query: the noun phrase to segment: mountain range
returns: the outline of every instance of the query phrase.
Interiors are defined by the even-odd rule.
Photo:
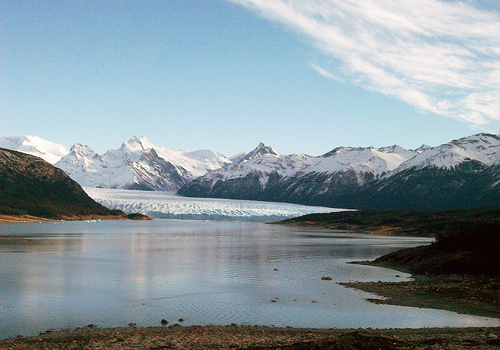
[[[462,207],[498,206],[500,199],[500,139],[498,135],[478,134],[435,147],[423,146],[415,150],[407,150],[397,146],[379,148],[367,147],[363,148],[339,147],[319,157],[297,154],[284,156],[262,144],[250,154],[259,156],[246,157],[236,163],[210,172],[192,181],[179,190],[179,194],[186,196],[231,198],[278,201],[343,208],[370,209],[440,209]]]
[[[69,152],[55,144],[33,136],[0,137],[0,146],[40,155],[64,171],[82,186],[112,188],[175,191],[184,196],[275,201],[344,208],[375,209],[405,208],[412,209],[438,209],[462,207],[498,206],[500,197],[500,136],[491,134],[477,134],[434,147],[424,145],[416,150],[408,150],[396,145],[381,148],[365,147],[338,147],[320,157],[302,154],[282,155],[271,147],[261,142],[253,151],[229,159],[217,152],[206,150],[192,152],[186,151],[172,151],[153,145],[144,137],[139,138],[133,137],[116,150],[111,150],[100,156],[87,146],[75,144]]]
[[[210,170],[216,169],[232,162],[219,153],[208,150],[201,150],[192,152],[184,150],[172,151],[162,147],[158,147],[149,142],[145,137],[138,138],[134,136],[129,140],[123,143],[120,148],[108,151],[102,155],[98,154],[88,146],[77,143],[73,145],[69,151],[61,146],[36,136],[0,136],[0,147],[19,151],[38,156],[66,172],[73,179],[83,186],[89,187],[131,189],[135,190],[176,191],[190,180],[203,175]]]

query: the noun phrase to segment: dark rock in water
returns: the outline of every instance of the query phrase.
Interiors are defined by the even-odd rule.
[[[321,277],[321,280],[329,281],[333,280],[333,277],[329,276],[323,276],[325,277]]]
[[[141,213],[130,213],[132,214],[127,214],[127,218],[131,220],[153,220],[152,218],[148,216]]]
[[[167,325],[169,323],[166,319],[162,319],[161,322],[162,325]]]

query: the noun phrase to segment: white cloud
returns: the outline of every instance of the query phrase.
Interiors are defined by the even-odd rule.
[[[500,23],[497,14],[474,8],[470,2],[427,0],[362,0],[228,0],[246,7],[273,21],[279,21],[308,38],[315,47],[339,64],[326,67],[313,62],[309,66],[323,76],[340,81],[348,79],[353,83],[400,99],[423,110],[442,115],[467,121],[477,126],[487,124],[494,120],[500,120],[499,110],[500,104]]]
[[[326,70],[321,67],[316,63],[311,63],[310,66],[313,69],[321,75],[325,77],[330,79],[339,81],[339,82],[343,83],[347,82],[342,78],[336,75],[331,72]]]

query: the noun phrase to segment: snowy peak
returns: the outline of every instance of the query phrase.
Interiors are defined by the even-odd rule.
[[[412,168],[420,169],[426,167],[433,167],[451,169],[466,161],[476,161],[482,163],[487,166],[500,164],[500,136],[491,134],[478,134],[452,141],[437,147],[425,149],[420,153],[400,166],[394,171],[398,172]]]
[[[425,144],[424,144],[415,150],[417,153],[421,153],[428,150],[432,148],[433,147]]]
[[[244,163],[264,155],[271,155],[279,157],[280,153],[276,151],[271,147],[261,142],[255,149],[244,156],[238,163]]]
[[[189,151],[182,151],[184,156],[194,161],[198,162],[202,165],[201,168],[204,173],[205,173],[209,170],[217,169],[226,165],[232,163],[232,161],[228,159],[220,153],[210,150],[206,149],[207,150]]]
[[[139,151],[141,151],[155,148],[156,147],[143,136],[140,138],[135,137],[137,136],[132,136],[128,141],[123,143],[120,149],[133,153]]]
[[[376,177],[381,175],[396,168],[401,164],[415,155],[415,152],[407,150],[399,146],[391,146],[378,149],[371,147],[338,147],[322,156],[323,160],[318,163],[324,171],[345,171],[352,170],[358,172],[368,172],[373,173]]]
[[[383,147],[378,150],[390,153],[391,153],[402,156],[405,160],[409,159],[414,156],[421,151],[417,150],[409,150],[402,147],[398,145],[393,145],[391,146]],[[422,149],[423,147],[427,147],[429,148],[431,146],[427,146],[423,145],[418,149]]]
[[[474,162],[472,168],[484,169],[491,166],[497,169],[500,164],[500,136],[491,134],[478,134],[452,141],[437,147],[424,145],[416,150],[407,150],[397,145],[379,148],[369,147],[338,147],[322,156],[310,156],[302,154],[282,155],[271,147],[263,143],[250,152],[230,160],[219,153],[210,150],[188,151],[184,150],[174,151],[153,145],[146,137],[132,137],[117,149],[109,150],[101,156],[85,145],[75,144],[69,152],[61,146],[34,136],[0,136],[0,147],[11,149],[35,155],[55,164],[81,185],[91,187],[176,191],[183,188],[183,195],[226,197],[267,200],[294,201],[315,203],[312,198],[338,197],[340,193],[349,193],[358,188],[388,181],[392,179],[396,182],[404,176],[412,176],[428,167],[460,172],[462,163]],[[485,183],[490,180],[479,181]]]
[[[74,154],[73,155],[78,158],[89,157],[93,157],[97,155],[94,150],[87,146],[88,145],[84,145],[77,143],[72,146],[70,150],[70,154]]]
[[[361,151],[366,149],[368,148],[358,148],[346,147],[340,146],[342,147],[337,147],[331,151],[321,156],[325,158],[338,156],[340,154],[348,152],[357,151]]]
[[[25,153],[37,156],[52,164],[54,164],[69,153],[64,147],[55,143],[46,140],[37,136],[26,135],[24,136],[0,136],[0,147]]]
[[[88,185],[102,170],[105,167],[103,161],[99,155],[88,146],[77,143],[71,147],[70,153],[68,154],[56,163],[54,165],[67,173],[70,177],[81,185]]]

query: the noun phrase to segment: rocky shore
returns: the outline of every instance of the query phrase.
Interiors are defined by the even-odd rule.
[[[90,326],[69,331],[49,332],[36,337],[11,339],[0,342],[0,349],[160,349],[267,349],[298,350],[329,349],[333,350],[382,349],[500,349],[500,328],[464,328],[353,330],[278,328],[258,326],[199,326],[183,327],[175,325],[170,327],[129,328],[100,329],[94,326]]]
[[[379,295],[386,298],[369,300],[374,303],[437,309],[442,309],[459,313],[488,317],[498,318],[500,323],[500,300],[499,296],[500,288],[500,278],[489,276],[454,275],[444,276],[427,276],[415,275],[413,281],[405,282],[361,282],[339,283],[345,287],[352,288]]]

